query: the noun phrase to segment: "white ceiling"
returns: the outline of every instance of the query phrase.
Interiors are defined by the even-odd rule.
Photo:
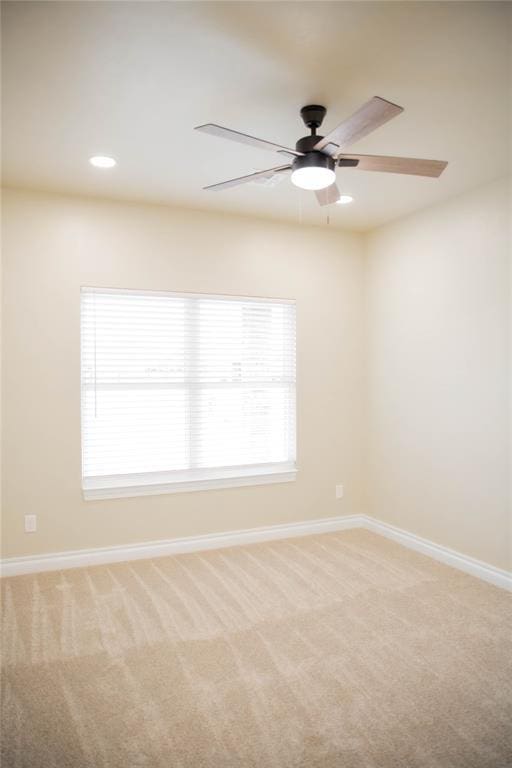
[[[5,184],[188,206],[323,223],[329,210],[331,225],[365,230],[505,174],[510,169],[511,103],[511,3],[482,2],[3,2],[3,172]],[[405,112],[350,149],[354,152],[407,155],[450,161],[441,179],[419,178],[346,169],[337,171],[340,190],[356,197],[352,205],[319,209],[312,193],[299,192],[287,178],[274,188],[251,184],[215,194],[201,190],[204,185],[283,163],[281,156],[192,131],[196,124],[214,122],[290,146],[306,132],[298,112],[307,103],[322,103],[329,109],[323,129],[330,129],[375,94],[404,106]],[[92,154],[112,154],[119,162],[115,169],[103,172],[89,166],[87,160]]]

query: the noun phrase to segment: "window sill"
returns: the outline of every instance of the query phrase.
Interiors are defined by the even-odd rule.
[[[297,468],[288,468],[277,470],[253,471],[241,474],[231,474],[220,477],[208,477],[183,480],[175,480],[164,482],[138,482],[134,479],[118,478],[114,479],[92,478],[84,481],[83,496],[85,500],[95,500],[178,493],[270,484],[296,481]]]

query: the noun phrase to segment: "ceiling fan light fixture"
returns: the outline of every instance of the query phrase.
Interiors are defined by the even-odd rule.
[[[296,158],[293,163],[293,170],[291,176],[291,180],[294,185],[305,190],[314,191],[320,190],[329,187],[335,182],[336,178],[334,167],[334,162],[332,158],[322,153],[313,151]]]
[[[335,168],[339,167],[363,170],[437,177],[443,172],[447,162],[413,158],[344,154],[347,148],[403,112],[403,108],[378,96],[374,96],[359,109],[324,136],[319,136],[316,131],[321,125],[326,113],[325,107],[318,105],[305,105],[300,112],[302,120],[312,133],[297,140],[294,149],[212,123],[196,126],[196,130],[252,146],[278,153],[286,158],[287,164],[248,174],[206,186],[205,190],[218,191],[253,182],[269,179],[290,172],[292,183],[299,188],[314,192],[319,206],[325,206],[337,203],[341,205],[352,202],[352,196],[341,195],[336,183]]]

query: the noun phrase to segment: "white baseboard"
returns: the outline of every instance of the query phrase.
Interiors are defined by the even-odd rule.
[[[318,519],[309,521],[203,535],[102,548],[88,549],[21,557],[7,558],[0,561],[1,576],[5,577],[45,571],[50,571],[118,562],[222,548],[271,540],[289,538],[361,527],[361,515],[353,515]]]
[[[505,571],[386,523],[365,515],[350,515],[250,529],[126,545],[3,559],[0,563],[1,575],[5,577],[39,572],[81,567],[185,553],[322,533],[338,531],[361,527],[391,539],[400,544],[495,585],[512,591],[512,573]]]
[[[486,581],[496,586],[512,591],[512,573],[498,568],[484,562],[458,552],[454,550],[435,543],[399,528],[367,516],[362,515],[363,525],[366,529],[391,539],[398,543],[450,566]]]

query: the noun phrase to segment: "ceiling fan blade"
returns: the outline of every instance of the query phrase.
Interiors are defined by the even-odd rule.
[[[314,149],[323,151],[332,156],[339,154],[340,150],[362,138],[402,112],[403,108],[377,96],[375,96],[323,138],[315,145]]]
[[[336,182],[329,186],[315,192],[317,200],[320,206],[324,206],[329,205],[334,203],[338,200],[340,196],[340,192]]]
[[[221,191],[221,190],[240,185],[253,181],[259,178],[265,177],[269,178],[276,174],[288,171],[291,169],[291,165],[286,165],[284,166],[280,166],[262,171],[255,172],[244,176],[235,178],[227,181],[218,183],[204,187],[203,190]]]
[[[362,170],[415,175],[430,177],[439,177],[446,167],[448,163],[444,161],[410,158],[386,156],[364,155],[347,155],[343,154],[340,158],[341,165],[346,160],[358,160],[357,169]]]
[[[194,127],[196,130],[240,143],[271,151],[277,151],[289,154],[295,156],[299,156],[303,154],[287,147],[236,131],[211,123]]]

